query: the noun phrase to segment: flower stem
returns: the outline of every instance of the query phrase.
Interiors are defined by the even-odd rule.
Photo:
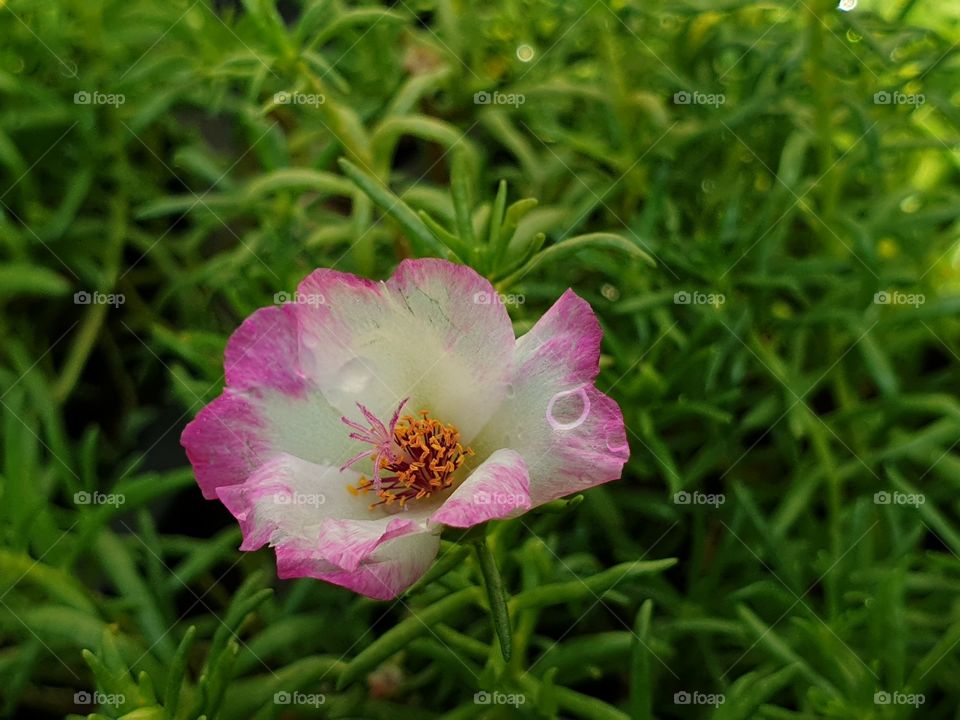
[[[493,555],[485,538],[476,542],[475,546],[488,597],[493,625],[499,640],[502,655],[505,662],[509,662],[512,654],[512,646],[511,631],[506,592]]]

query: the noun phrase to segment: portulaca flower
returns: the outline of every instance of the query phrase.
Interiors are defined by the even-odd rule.
[[[378,599],[393,599],[427,571],[437,554],[442,526],[467,528],[489,520],[513,517],[548,501],[619,478],[629,453],[621,411],[615,402],[595,388],[602,332],[589,304],[568,290],[531,330],[517,340],[503,302],[490,283],[470,268],[437,259],[403,261],[391,279],[379,283],[329,269],[318,269],[302,282],[291,302],[257,310],[232,334],[225,351],[226,389],[184,429],[182,440],[205,498],[220,500],[238,520],[244,537],[240,550],[254,550],[268,544],[275,548],[279,578],[315,577]]]

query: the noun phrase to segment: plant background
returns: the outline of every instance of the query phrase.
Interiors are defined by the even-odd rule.
[[[946,2],[864,0],[849,13],[821,0],[631,2],[538,0],[353,2],[0,0],[0,475],[0,709],[5,717],[250,718],[840,718],[959,718],[960,560],[960,375],[958,7]],[[238,553],[239,531],[222,506],[202,500],[177,439],[186,422],[221,391],[224,340],[244,317],[321,265],[383,279],[402,257],[445,253],[416,220],[421,209],[461,239],[488,224],[500,180],[507,180],[508,203],[535,196],[540,202],[521,222],[506,257],[514,264],[532,256],[540,232],[549,251],[522,268],[490,265],[472,245],[463,254],[522,301],[508,307],[521,333],[569,286],[591,302],[606,330],[600,386],[623,406],[633,455],[621,481],[586,492],[581,504],[498,525],[491,538],[513,604],[517,651],[505,667],[483,607],[476,562],[455,544],[444,544],[447,573],[394,603],[376,603],[315,581],[278,582],[270,552]],[[523,693],[523,706],[477,704],[474,692]],[[725,695],[719,708],[677,702],[681,692]],[[76,292],[122,294],[123,304],[77,304]],[[275,692],[323,694],[323,704],[281,704]],[[884,704],[875,693],[923,694],[924,705]],[[373,199],[350,180],[343,167],[375,177]],[[723,96],[723,104],[677,103],[677,92]],[[884,504],[877,492],[924,496],[920,505]],[[682,304],[682,292],[723,295],[723,304]],[[677,502],[683,491],[724,497],[718,505]],[[496,91],[514,104],[476,102],[475,93]]]

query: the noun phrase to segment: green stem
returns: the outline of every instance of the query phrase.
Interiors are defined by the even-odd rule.
[[[509,662],[512,654],[512,646],[511,631],[506,592],[494,557],[485,539],[474,543],[484,581],[490,606],[491,617],[500,645],[503,658],[505,662]]]

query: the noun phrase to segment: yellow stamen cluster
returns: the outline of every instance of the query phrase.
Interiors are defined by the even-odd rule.
[[[399,450],[392,459],[385,457],[381,460],[381,469],[394,474],[389,477],[381,477],[379,490],[374,481],[363,476],[357,486],[348,486],[348,490],[355,495],[376,491],[379,502],[371,504],[371,509],[381,505],[392,505],[395,501],[402,509],[410,500],[420,500],[452,486],[454,473],[474,451],[461,445],[457,428],[451,425],[446,425],[430,417],[428,410],[421,410],[418,417],[411,415],[403,416],[394,428],[394,439]]]

